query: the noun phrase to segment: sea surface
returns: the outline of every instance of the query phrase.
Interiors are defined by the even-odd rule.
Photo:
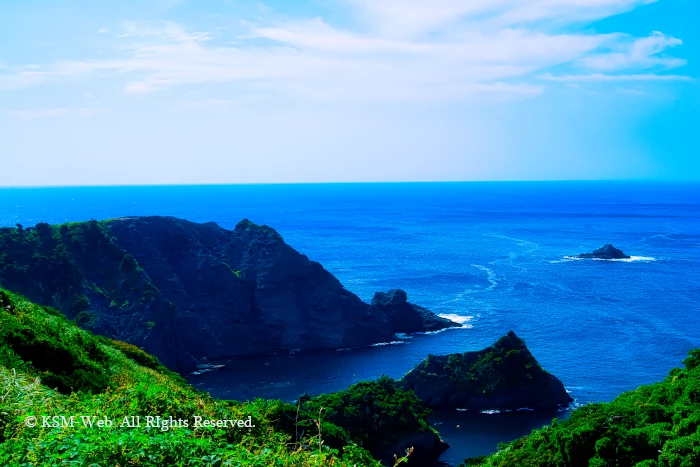
[[[230,230],[243,218],[274,227],[291,246],[327,267],[347,288],[369,302],[375,292],[396,288],[406,289],[410,301],[462,322],[465,328],[401,339],[393,343],[356,350],[270,356],[228,361],[224,370],[189,377],[189,381],[217,397],[242,400],[260,397],[293,400],[303,393],[315,394],[343,389],[356,382],[382,376],[400,377],[430,353],[443,354],[482,349],[512,329],[523,339],[542,366],[561,379],[578,404],[610,400],[620,393],[664,378],[671,368],[678,367],[690,349],[700,347],[700,184],[687,183],[605,182],[502,182],[494,183],[430,183],[43,188],[0,188],[0,225],[48,223],[140,215],[171,215],[199,222],[213,221]],[[513,439],[568,413],[540,414],[525,412],[502,414],[476,414],[453,412],[433,417],[436,427],[452,446],[441,459],[458,464],[466,457],[494,452],[498,442]],[[609,242],[633,257],[629,261],[572,260],[566,256],[593,250]]]

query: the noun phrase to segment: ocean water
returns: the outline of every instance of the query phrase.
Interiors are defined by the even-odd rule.
[[[581,182],[504,183],[440,183],[123,187],[0,189],[0,225],[51,223],[136,215],[171,215],[199,222],[214,221],[229,229],[243,218],[274,227],[291,246],[322,264],[350,290],[369,302],[374,292],[402,287],[412,302],[465,323],[465,328],[408,338],[364,349],[259,357],[230,361],[224,370],[188,377],[192,383],[218,397],[236,399],[271,397],[293,400],[299,395],[341,390],[358,381],[386,375],[399,378],[429,353],[442,354],[481,349],[512,329],[523,338],[540,364],[561,379],[578,404],[611,400],[621,392],[662,379],[671,368],[679,366],[689,350],[700,346],[700,185],[691,183]],[[492,453],[498,442],[513,439],[568,413],[548,414],[472,414],[456,412],[434,417],[435,425],[452,447],[442,459],[458,463],[468,456]],[[572,260],[566,256],[592,250],[610,242],[633,257],[627,261]]]

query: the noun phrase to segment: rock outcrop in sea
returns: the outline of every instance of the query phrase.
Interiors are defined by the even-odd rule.
[[[387,316],[390,326],[395,332],[404,333],[427,332],[440,330],[460,326],[459,324],[436,315],[425,308],[412,304],[407,301],[407,296],[406,292],[400,289],[393,289],[386,292],[376,292],[371,302],[371,306],[377,309]]]
[[[215,361],[236,356],[262,354],[277,351],[305,351],[357,347],[394,340],[396,332],[409,332],[432,330],[447,323],[426,310],[403,302],[392,305],[371,306],[349,291],[321,265],[290,247],[274,229],[245,220],[238,223],[232,232],[212,222],[201,224],[171,217],[153,216],[83,222],[52,226],[41,222],[34,228],[0,228],[0,285],[21,294],[38,303],[58,309],[83,327],[98,333],[134,344],[157,356],[167,367],[181,371],[193,370],[203,357]],[[403,321],[411,323],[409,331]]]
[[[607,244],[602,247],[595,250],[589,253],[584,253],[572,256],[575,258],[590,259],[627,259],[631,257],[627,255],[621,250],[616,248],[611,244]]]
[[[419,398],[431,409],[462,409],[478,411],[491,410],[510,410],[527,409],[539,411],[555,410],[566,406],[573,401],[565,389],[561,381],[543,369],[529,351],[524,341],[511,331],[485,350],[442,356],[430,355],[396,383],[400,387],[413,390]]]

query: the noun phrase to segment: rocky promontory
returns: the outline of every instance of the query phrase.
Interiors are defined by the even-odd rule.
[[[631,257],[627,255],[621,250],[616,248],[611,244],[607,244],[602,247],[594,250],[594,251],[587,253],[578,254],[573,256],[574,258],[587,259],[627,259]]]
[[[428,331],[447,324],[427,310],[407,303],[404,292],[392,294],[403,299],[369,305],[347,289],[320,264],[293,249],[270,227],[243,220],[231,231],[211,222],[201,224],[171,217],[152,216],[123,218],[56,225],[40,223],[34,228],[0,228],[0,286],[24,295],[37,303],[57,309],[86,329],[136,345],[155,355],[169,368],[189,372],[204,357],[214,361],[242,355],[253,355],[278,351],[305,351],[357,347],[394,340],[396,332]]]
[[[440,330],[460,326],[459,324],[436,315],[425,308],[412,304],[407,301],[407,296],[406,292],[400,289],[393,289],[386,292],[376,292],[371,302],[371,306],[374,307],[387,316],[390,326],[395,332],[404,333],[427,332]]]
[[[509,410],[528,409],[540,411],[554,410],[566,406],[573,401],[560,381],[542,368],[529,351],[524,341],[511,331],[485,350],[442,356],[430,355],[396,383],[399,387],[412,390],[431,409],[462,409],[479,411],[488,410]]]

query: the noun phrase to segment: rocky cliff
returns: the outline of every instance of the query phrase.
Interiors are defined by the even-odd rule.
[[[557,409],[568,405],[572,400],[559,380],[541,367],[527,348],[523,340],[511,331],[493,345],[483,350],[443,356],[430,355],[396,383],[401,387],[413,390],[419,398],[429,407],[435,409],[500,410],[515,410],[525,408],[544,411]]]
[[[343,287],[337,279],[320,265],[291,248],[274,229],[243,220],[231,232],[213,223],[199,224],[170,217],[134,217],[58,225],[38,224],[34,229],[0,229],[0,285],[22,294],[43,305],[54,307],[84,327],[99,333],[135,344],[160,358],[167,366],[182,370],[190,368],[202,357],[213,359],[278,351],[357,347],[393,339],[395,332],[406,332],[395,327],[397,311],[391,310],[391,321],[381,307],[368,305]],[[429,323],[431,314],[425,310],[425,321]],[[413,330],[429,330],[413,326]]]

